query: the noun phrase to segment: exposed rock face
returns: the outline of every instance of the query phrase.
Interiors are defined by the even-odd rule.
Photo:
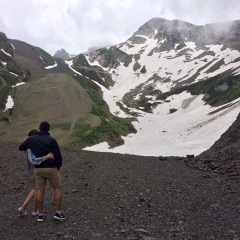
[[[179,20],[174,20],[172,21],[160,18],[153,18],[140,27],[133,35],[144,35],[157,38],[160,40],[170,37],[173,43],[182,43],[184,39],[195,42],[197,46],[203,48],[204,45],[217,44],[221,43],[226,47],[231,47],[240,51],[240,47],[238,43],[240,36],[240,21],[238,20],[231,22],[208,24],[204,26],[200,26],[194,25],[190,23]],[[171,50],[174,45],[172,43]]]
[[[89,60],[91,63],[95,61],[99,62],[99,64],[105,68],[109,67],[111,68],[115,68],[119,66],[120,64],[116,57],[112,54],[110,50],[106,48],[102,48],[94,52],[89,55]]]
[[[116,47],[111,47],[110,49],[104,48],[98,50],[90,54],[89,55],[89,61],[91,62],[98,61],[102,67],[103,66],[105,68],[116,68],[119,66],[122,61],[127,68],[128,65],[131,61],[132,56],[130,56]]]
[[[1,32],[0,33],[0,49],[4,50],[7,54],[8,53],[13,56],[13,48],[5,33]],[[0,54],[0,59],[3,60],[8,60],[8,55],[7,57],[5,53],[4,55],[1,51]],[[7,59],[3,59],[5,58],[3,57],[7,58]]]

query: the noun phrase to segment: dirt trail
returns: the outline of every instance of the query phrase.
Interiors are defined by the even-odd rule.
[[[4,79],[0,76],[0,81],[2,82],[2,86],[0,84],[0,88],[2,88],[7,85],[6,84],[6,83]]]
[[[29,82],[18,87],[14,99],[15,104],[14,107],[11,125],[7,125],[2,128],[2,134],[0,134],[0,139],[5,140],[11,139],[14,141],[21,141],[29,131],[29,129],[38,128],[40,122],[45,120],[51,123],[62,124],[70,124],[70,130],[63,130],[55,128],[51,129],[51,134],[58,139],[59,143],[62,145],[69,143],[69,137],[73,132],[74,126],[77,121],[87,115],[91,109],[91,100],[84,89],[70,76],[62,73],[54,73],[35,81]]]
[[[56,77],[55,76],[54,81],[57,87],[58,86],[57,90],[59,95],[61,98],[63,106],[68,110],[68,114],[67,119],[68,117],[68,122],[70,122],[70,129],[63,135],[58,138],[59,143],[61,144],[66,143],[73,132],[75,124],[79,119],[81,117],[90,109],[89,107],[85,109],[81,108],[82,110],[83,111],[78,111],[81,109],[79,108],[76,109],[76,103],[74,103],[72,99],[69,102],[70,97],[68,93],[64,90],[64,86],[62,85],[59,86],[59,84],[61,80],[64,81],[64,76],[60,75],[60,77]],[[78,84],[77,83],[74,87],[76,92],[77,92],[81,95],[83,92],[83,91],[82,87]],[[79,99],[77,105],[82,104],[86,104],[86,101],[81,101],[84,99]],[[90,100],[88,100],[87,103],[88,106],[90,106]],[[62,83],[65,84],[67,83]]]

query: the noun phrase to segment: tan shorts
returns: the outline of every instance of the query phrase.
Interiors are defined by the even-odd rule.
[[[47,180],[48,180],[52,188],[54,189],[62,186],[61,183],[60,173],[58,169],[56,168],[35,168],[34,172],[35,174],[35,179],[36,187],[39,189],[44,189],[46,186]]]

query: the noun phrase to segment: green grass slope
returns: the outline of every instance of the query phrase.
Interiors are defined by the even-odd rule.
[[[60,145],[66,145],[79,148],[101,142],[106,141],[112,146],[123,144],[121,136],[135,131],[131,123],[132,119],[123,119],[113,116],[109,111],[108,106],[105,102],[102,97],[101,89],[94,83],[90,80],[82,76],[77,76],[74,78],[69,75],[60,73],[48,74],[47,76],[20,86],[16,88],[13,95],[14,101],[14,106],[10,116],[8,116],[11,121],[0,121],[0,140],[5,141],[22,141],[30,130],[34,128],[38,128],[40,122],[45,120],[51,122],[51,134],[59,141]]]

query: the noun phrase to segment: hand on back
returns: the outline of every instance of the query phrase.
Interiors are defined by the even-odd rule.
[[[54,159],[54,154],[53,153],[49,153],[45,156],[49,159]]]

